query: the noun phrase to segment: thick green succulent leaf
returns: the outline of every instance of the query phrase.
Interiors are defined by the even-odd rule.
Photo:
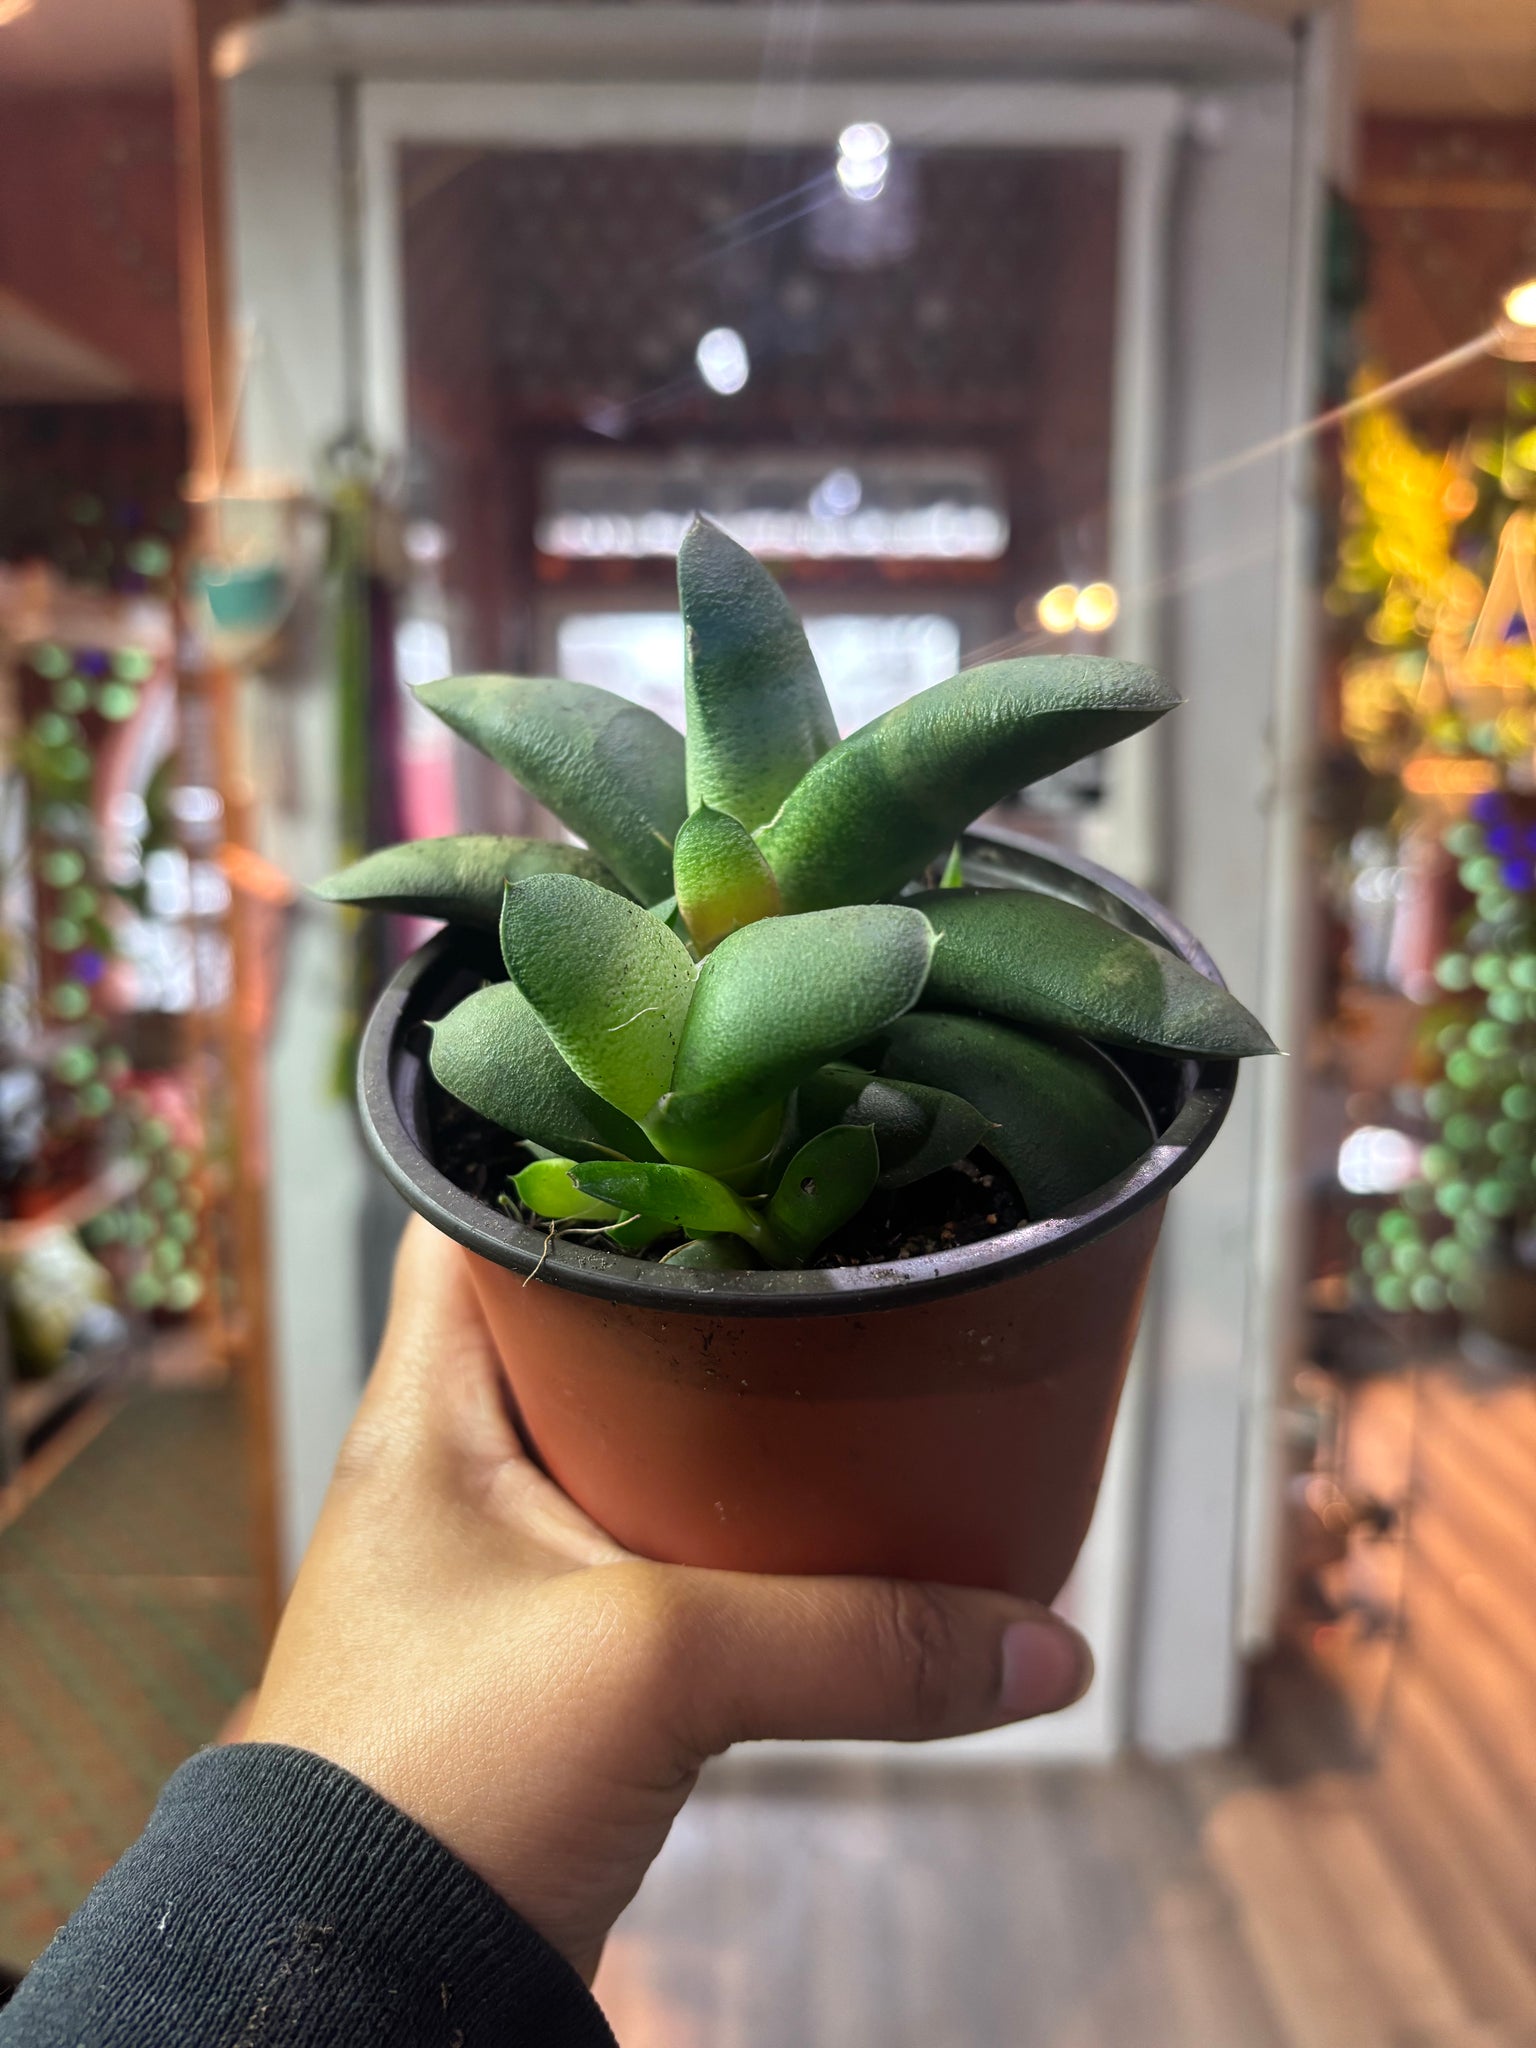
[[[605,1234],[617,1249],[634,1254],[641,1253],[660,1238],[674,1233],[676,1227],[666,1221],[640,1215],[630,1215],[608,1228]]]
[[[890,1188],[905,1186],[963,1158],[990,1135],[989,1121],[968,1102],[942,1088],[929,1087],[913,1081],[878,1077],[849,1064],[833,1063],[820,1068],[799,1086],[796,1117],[801,1131],[813,1132],[839,1125],[871,1126],[879,1150],[879,1186]]]
[[[880,1157],[874,1129],[868,1125],[836,1124],[813,1137],[794,1154],[768,1204],[768,1225],[801,1263],[813,1255],[818,1246],[864,1207],[880,1176]]]
[[[452,1095],[493,1122],[555,1155],[577,1157],[655,1158],[654,1148],[638,1126],[578,1080],[521,993],[512,983],[495,983],[471,994],[433,1027],[429,1061],[434,1078]]]
[[[1266,1031],[1236,999],[1169,950],[1119,928],[1086,908],[1030,891],[1002,888],[970,888],[958,891],[929,891],[913,899],[940,935],[923,1001],[943,1009],[975,1008],[1026,1026],[1072,1032],[1111,1044],[1232,1059],[1276,1050]]]
[[[719,1271],[751,1270],[761,1266],[762,1261],[748,1244],[739,1237],[722,1235],[690,1239],[665,1255],[660,1262],[664,1266],[686,1270]]]
[[[738,928],[778,913],[781,904],[774,875],[747,829],[729,814],[704,805],[693,812],[680,829],[674,848],[675,900],[697,952],[702,956]]]
[[[567,1158],[538,1159],[513,1177],[513,1184],[520,1202],[536,1215],[553,1220],[577,1220],[599,1222],[616,1222],[623,1213],[620,1209],[579,1192],[569,1176],[575,1161]]]
[[[312,893],[330,902],[432,918],[494,932],[498,927],[505,885],[532,875],[555,872],[578,875],[598,885],[622,893],[622,885],[589,849],[547,840],[486,834],[429,838],[379,849],[313,886]]]
[[[784,1099],[809,1072],[861,1042],[916,1003],[927,976],[933,933],[921,913],[899,905],[858,905],[796,917],[767,919],[732,933],[700,966],[669,1093],[651,1127],[663,1151],[739,1121]]]
[[[507,888],[501,920],[501,948],[508,973],[526,997],[561,1054],[577,1076],[605,1100],[632,1117],[644,1116],[667,1088],[694,985],[695,966],[680,939],[643,907],[574,876],[541,876]]]
[[[1154,1136],[1135,1096],[1108,1060],[1090,1047],[1049,1042],[994,1020],[923,1010],[899,1019],[882,1034],[875,1049],[880,1073],[951,1090],[975,1106],[993,1126],[984,1143],[1012,1175],[1031,1219],[1041,1220],[1059,1212],[1125,1170],[1149,1148]]]
[[[938,885],[941,890],[956,890],[965,887],[963,860],[962,843],[958,838],[952,845],[946,860]]]
[[[670,890],[671,843],[688,810],[683,736],[652,712],[596,687],[553,679],[476,675],[443,679],[421,686],[416,695],[451,729],[512,774],[589,846],[628,890],[642,902],[656,901]]]
[[[658,1222],[699,1235],[737,1235],[760,1247],[768,1239],[761,1214],[712,1175],[687,1167],[601,1161],[574,1166],[571,1177],[582,1193]]]
[[[688,803],[691,810],[705,804],[730,814],[750,829],[768,821],[811,765],[838,741],[836,723],[802,626],[770,572],[719,528],[701,516],[686,533],[678,554],[678,588],[684,628]]]
[[[853,734],[814,765],[757,838],[779,881],[785,909],[794,912],[888,896],[937,858],[978,815],[1009,793],[1149,726],[1179,701],[1154,672],[1131,663],[1092,657],[1044,656],[982,665],[920,693]]]

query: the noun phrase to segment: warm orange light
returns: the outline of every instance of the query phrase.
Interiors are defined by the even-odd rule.
[[[1086,631],[1097,633],[1105,631],[1115,623],[1119,609],[1118,597],[1113,585],[1104,581],[1097,581],[1085,586],[1077,596],[1075,608],[1076,622]]]
[[[1503,302],[1504,315],[1513,325],[1525,329],[1536,329],[1536,278],[1523,281],[1512,288],[1505,296]]]
[[[1059,635],[1070,633],[1076,624],[1079,593],[1075,585],[1064,583],[1049,589],[1038,601],[1036,615],[1040,625],[1049,633]]]
[[[295,885],[285,872],[262,856],[234,842],[228,842],[219,849],[218,861],[233,889],[268,905],[287,906],[294,901],[297,893]]]
[[[0,0],[0,28],[20,19],[33,11],[37,0]]]
[[[1484,793],[1498,785],[1497,767],[1491,762],[1459,757],[1421,756],[1406,764],[1402,772],[1402,784],[1411,794],[1427,796],[1460,796]]]
[[[1478,497],[1477,487],[1470,478],[1457,476],[1447,483],[1441,499],[1442,508],[1448,519],[1460,522],[1477,509]]]

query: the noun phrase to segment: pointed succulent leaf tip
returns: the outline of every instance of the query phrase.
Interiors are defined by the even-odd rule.
[[[598,1222],[616,1222],[623,1213],[619,1208],[579,1192],[569,1175],[576,1162],[569,1159],[552,1158],[536,1161],[513,1176],[513,1185],[520,1203],[536,1215],[551,1220],[574,1220]]]
[[[579,1081],[520,992],[512,983],[498,982],[472,993],[434,1026],[428,1059],[433,1076],[448,1093],[494,1123],[559,1156],[653,1159],[654,1148],[638,1126]]]
[[[728,814],[702,805],[683,823],[674,848],[674,871],[679,909],[698,953],[702,956],[738,928],[779,913],[779,894],[773,874],[746,828]]]
[[[688,795],[690,811],[704,803],[729,813],[751,830],[771,819],[791,789],[838,738],[836,724],[802,626],[770,572],[718,527],[700,516],[686,534],[678,553],[678,588],[684,628]]]
[[[644,1117],[668,1086],[694,984],[695,966],[682,942],[645,908],[572,876],[542,876],[507,888],[501,920],[501,947],[508,974],[527,999],[561,1055],[582,1082],[629,1117]]]
[[[1006,795],[1149,726],[1177,704],[1178,698],[1150,669],[1106,658],[1044,656],[983,665],[924,691],[862,728],[818,760],[757,837],[777,877],[787,912],[887,897],[941,854],[976,817]]]
[[[965,886],[961,841],[957,839],[952,846],[948,855],[938,885],[941,890],[956,890]]]
[[[783,1100],[809,1072],[863,1041],[917,1002],[927,976],[934,935],[920,913],[900,905],[859,905],[801,917],[764,920],[733,933],[701,964],[669,1093],[651,1127],[663,1152],[695,1132],[733,1124]]]
[[[987,1118],[966,1101],[944,1089],[873,1075],[853,1065],[835,1063],[823,1066],[800,1085],[796,1105],[798,1129],[809,1133],[839,1125],[867,1125],[874,1130],[879,1155],[879,1186],[890,1188],[905,1186],[958,1161],[988,1139],[991,1128]]]
[[[622,894],[622,885],[588,849],[547,840],[495,835],[465,835],[413,841],[380,849],[314,886],[312,893],[330,902],[425,917],[494,932],[498,927],[505,884],[534,874],[555,872],[573,874]]]
[[[1123,1172],[1148,1150],[1154,1135],[1136,1096],[1106,1056],[1083,1044],[1053,1044],[993,1020],[925,1010],[898,1019],[881,1034],[872,1052],[882,1074],[950,1090],[972,1104],[992,1125],[984,1144],[1013,1177],[1031,1220],[1039,1221],[1056,1214]]]
[[[819,1246],[863,1207],[876,1185],[881,1166],[875,1132],[870,1125],[837,1124],[812,1138],[793,1155],[768,1205],[768,1223],[801,1263],[812,1256]]]
[[[660,1263],[664,1266],[686,1270],[711,1271],[735,1271],[756,1269],[763,1263],[743,1239],[733,1236],[713,1236],[690,1239],[664,1256]]]
[[[552,679],[480,675],[448,678],[419,687],[417,698],[460,736],[507,770],[591,849],[640,902],[654,902],[670,889],[670,845],[687,812],[685,754],[683,736],[652,712],[596,687]]]
[[[713,1176],[689,1167],[598,1162],[572,1168],[572,1178],[582,1193],[696,1235],[737,1235],[768,1255],[776,1247],[761,1214]]]
[[[974,1008],[1014,1022],[1053,1031],[1071,1031],[1104,1043],[1221,1058],[1237,1058],[1275,1051],[1267,1032],[1233,996],[1173,953],[1075,904],[1024,889],[978,888],[954,892],[928,892],[913,899],[941,936],[923,1000],[934,1008]]]

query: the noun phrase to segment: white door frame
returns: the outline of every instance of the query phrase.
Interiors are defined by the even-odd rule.
[[[398,162],[407,144],[554,149],[655,145],[825,146],[852,120],[879,120],[901,147],[1115,151],[1123,163],[1115,294],[1111,407],[1109,577],[1123,597],[1113,644],[1125,658],[1156,661],[1157,495],[1169,206],[1174,148],[1185,114],[1185,95],[1167,86],[995,84],[945,92],[908,84],[847,80],[768,95],[753,84],[365,83],[357,94],[366,423],[373,444],[386,455],[404,451],[408,435]],[[1095,1522],[1069,1597],[1093,1642],[1100,1676],[1090,1695],[1066,1716],[959,1745],[967,1752],[1024,1756],[1110,1754],[1128,1736],[1131,1563],[1135,1545],[1137,1439],[1143,1372],[1133,1377]],[[1157,883],[1155,745],[1150,735],[1108,757],[1106,799],[1090,818],[1089,853],[1111,853],[1117,868],[1139,882]],[[893,1745],[891,1754],[911,1761],[934,1753]]]
[[[1298,792],[1269,751],[1276,722],[1296,740],[1297,613],[1305,572],[1294,477],[1250,468],[1192,499],[1169,499],[1161,475],[1202,470],[1304,417],[1309,379],[1286,327],[1285,279],[1312,249],[1319,200],[1300,115],[1324,95],[1312,22],[1293,40],[1263,25],[1171,0],[1019,7],[866,3],[855,7],[296,7],[231,34],[219,53],[231,100],[231,221],[237,302],[282,365],[281,387],[253,376],[244,423],[247,459],[301,470],[344,425],[362,425],[383,450],[401,446],[404,424],[395,153],[406,140],[574,147],[615,142],[829,142],[847,119],[882,118],[897,139],[956,147],[1113,147],[1125,153],[1113,398],[1111,576],[1123,595],[1116,650],[1139,659],[1169,654],[1192,704],[1166,738],[1122,750],[1095,852],[1170,896],[1250,998],[1295,961],[1259,927]],[[973,1748],[1022,1755],[1102,1755],[1131,1738],[1182,1750],[1225,1741],[1235,1717],[1243,1460],[1272,1404],[1280,1319],[1265,1308],[1286,1260],[1269,1245],[1251,1279],[1252,1233],[1283,1229],[1276,1202],[1257,1199],[1279,1168],[1255,1123],[1277,1130],[1282,1084],[1246,1085],[1226,1134],[1172,1208],[1130,1394],[1078,1585],[1101,1656],[1101,1683],[1073,1713],[1021,1734],[979,1739]],[[335,1011],[334,946],[305,926],[276,1054],[273,1206],[289,1561],[311,1525],[331,1448],[361,1379],[351,1231],[365,1171],[319,1092]],[[302,881],[326,867],[336,807],[323,788],[328,729],[320,677],[295,711],[312,786],[268,844]],[[812,58],[846,78],[757,84],[767,49],[799,23]],[[1249,1548],[1267,1504],[1247,1502]]]

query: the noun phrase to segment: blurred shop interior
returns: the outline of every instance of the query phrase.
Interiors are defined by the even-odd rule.
[[[934,2041],[1035,2044],[1513,2042],[1536,2012],[1536,755],[1536,18],[1502,1],[990,0],[972,6],[599,0],[557,8],[368,0],[0,0],[0,1963],[24,1966],[137,1830],[167,1772],[239,1713],[368,1367],[404,1209],[362,1154],[348,1078],[362,1017],[424,925],[345,921],[302,889],[367,848],[452,831],[559,831],[551,818],[419,710],[410,686],[475,669],[596,682],[681,722],[682,646],[671,557],[701,508],[782,572],[846,732],[974,661],[1040,651],[1116,652],[1163,667],[1187,701],[1171,727],[1019,794],[994,821],[1088,854],[1167,900],[1290,1054],[1248,1073],[1218,1147],[1174,1204],[1097,1522],[1064,1604],[1096,1646],[1099,1683],[1067,1716],[917,1757],[750,1762],[690,1814],[612,1947],[599,1987],[625,2043]],[[923,1947],[945,1858],[982,1924],[1047,1856],[1102,1940],[995,1931],[1060,1998],[968,2018],[992,1961],[896,1991],[825,1963],[840,1887],[899,1871],[866,1922],[843,1900],[844,1949]],[[774,1925],[778,1964],[734,1954],[721,1891]],[[814,1870],[792,1907],[768,1881],[792,1854]],[[795,1999],[767,2018],[790,1957]]]

